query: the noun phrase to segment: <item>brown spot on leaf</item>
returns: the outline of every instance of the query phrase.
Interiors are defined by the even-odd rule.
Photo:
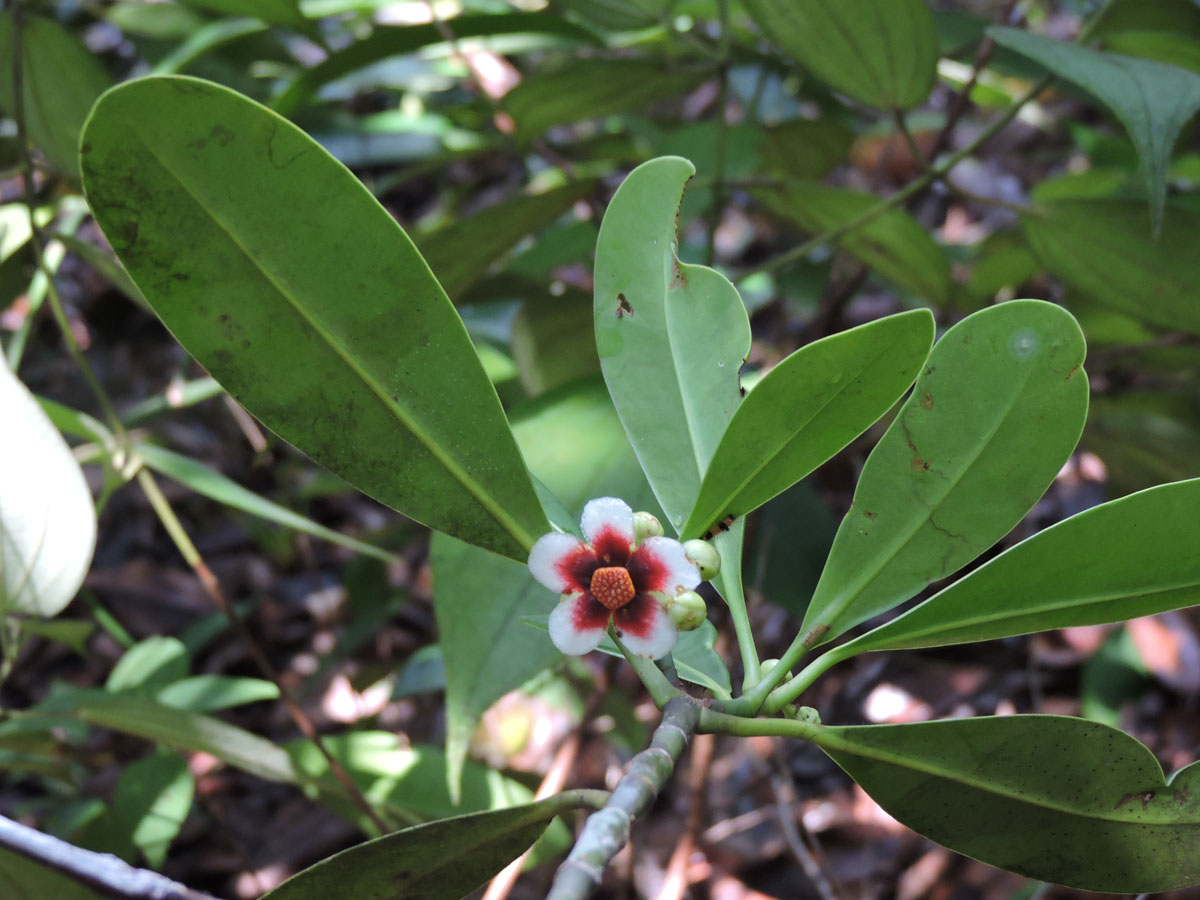
[[[877,514],[868,511],[864,511],[864,515],[868,518],[873,521],[877,520]]]
[[[618,293],[617,298],[617,305],[616,314],[617,318],[622,318],[626,315],[632,317],[635,311],[624,293]]]
[[[1069,381],[1080,369],[1082,365],[1082,363],[1075,365],[1068,374],[1065,379],[1065,381]]]
[[[928,471],[930,467],[930,463],[922,459],[919,455],[915,455],[910,463],[914,472],[923,472]]]
[[[922,408],[929,410],[933,408],[934,403],[930,393],[927,391],[921,401]]]

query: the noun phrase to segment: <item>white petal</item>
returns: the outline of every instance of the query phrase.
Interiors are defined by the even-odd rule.
[[[634,544],[633,511],[625,501],[617,498],[604,497],[591,500],[584,507],[581,520],[581,530],[586,540],[593,545],[605,531],[613,532],[628,544]]]
[[[607,628],[608,616],[598,617],[590,614],[589,606],[596,605],[585,594],[563,600],[551,613],[549,619],[549,630],[552,641],[559,650],[568,655],[581,655],[595,649],[603,638]]]
[[[573,590],[586,589],[586,585],[580,588],[574,584],[562,564],[570,560],[573,555],[587,548],[577,537],[563,533],[549,533],[539,538],[532,547],[528,561],[528,565],[532,575],[538,582],[557,593],[562,593]]]
[[[632,653],[652,659],[658,659],[670,652],[676,643],[678,635],[676,627],[668,614],[658,602],[654,601],[646,606],[651,610],[649,615],[651,620],[649,628],[639,637],[627,629],[622,629],[618,624],[617,633],[625,647]]]
[[[639,557],[644,555],[655,562],[653,570],[660,582],[651,584],[638,584],[639,590],[656,590],[674,594],[677,587],[689,590],[695,589],[702,581],[698,567],[688,559],[681,543],[673,539],[665,537],[651,537],[644,540],[635,553]],[[631,571],[637,564],[632,564]]]

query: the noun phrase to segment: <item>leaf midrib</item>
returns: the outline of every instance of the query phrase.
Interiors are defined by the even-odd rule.
[[[310,329],[329,346],[348,368],[431,454],[455,480],[459,482],[494,520],[526,549],[532,547],[533,539],[454,458],[446,453],[420,429],[415,427],[416,422],[354,358],[303,306],[248,249],[224,220],[216,213],[167,160],[154,149],[134,127],[131,131],[141,145],[178,184],[205,214],[210,218]]]

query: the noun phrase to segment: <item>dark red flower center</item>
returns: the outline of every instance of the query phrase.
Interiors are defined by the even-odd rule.
[[[636,593],[632,579],[627,569],[621,566],[598,567],[591,576],[590,591],[593,597],[609,610],[617,610],[627,605],[634,597]]]

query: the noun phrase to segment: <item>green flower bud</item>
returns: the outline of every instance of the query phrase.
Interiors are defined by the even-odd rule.
[[[686,557],[698,567],[702,580],[710,581],[719,574],[721,562],[719,553],[710,542],[700,539],[693,539],[682,543]]]
[[[760,664],[760,676],[765,677],[779,664],[780,660],[776,658],[763,660]],[[785,677],[785,680],[792,677],[792,673],[789,671]]]
[[[657,518],[649,512],[641,511],[633,513],[633,525],[635,537],[635,543],[640,543],[649,537],[658,537],[664,534],[663,527]]]
[[[707,609],[704,599],[694,591],[686,590],[678,592],[675,596],[668,598],[666,606],[667,611],[678,630],[682,632],[694,630],[703,624],[707,616]]]

